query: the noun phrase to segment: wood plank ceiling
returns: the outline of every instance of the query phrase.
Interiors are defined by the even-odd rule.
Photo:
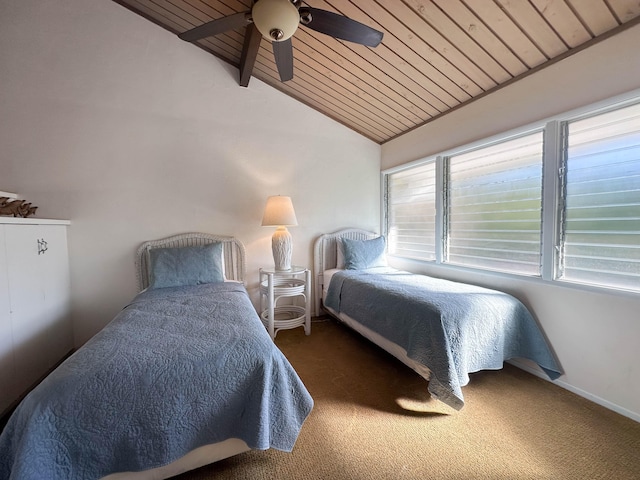
[[[294,50],[294,79],[280,83],[269,41],[262,40],[253,74],[257,78],[336,120],[378,143],[384,143],[453,109],[640,22],[640,0],[308,0],[309,6],[342,14],[385,33],[379,47],[371,48],[338,40],[301,26],[292,39]],[[213,19],[250,10],[252,0],[114,0],[120,4],[174,33],[180,33]],[[234,66],[239,66],[246,26],[236,30],[198,41],[197,45]]]

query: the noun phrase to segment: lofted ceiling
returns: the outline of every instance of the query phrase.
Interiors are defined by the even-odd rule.
[[[302,26],[295,33],[292,39],[294,51],[294,79],[280,83],[270,43],[262,39],[253,71],[253,76],[345,125],[378,143],[384,143],[453,109],[640,22],[640,0],[307,0],[310,7],[339,13],[385,33],[382,42],[376,49],[341,41]],[[252,0],[114,0],[120,4],[176,34],[214,19],[251,9]],[[195,44],[232,65],[239,66],[246,27],[241,28],[201,40]]]

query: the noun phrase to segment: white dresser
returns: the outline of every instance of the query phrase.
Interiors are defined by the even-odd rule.
[[[70,289],[67,241],[67,227],[70,221],[24,218],[0,217],[0,416],[4,413],[73,348],[72,326],[70,320]]]

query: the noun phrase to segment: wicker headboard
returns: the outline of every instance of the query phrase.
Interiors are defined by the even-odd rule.
[[[314,248],[314,265],[315,287],[315,316],[320,315],[323,284],[323,271],[337,267],[337,238],[343,238],[361,240],[368,240],[379,236],[379,234],[361,229],[353,229],[345,229],[332,233],[322,235],[315,241]]]
[[[223,246],[223,253],[226,279],[240,281],[244,283],[246,271],[245,256],[245,249],[243,244],[234,237],[193,232],[195,233],[186,233],[155,240],[145,242],[137,249],[136,256],[136,270],[138,281],[138,286],[140,290],[147,288],[150,282],[149,261],[149,250],[162,247],[181,247],[201,245],[205,245],[216,242],[221,242]]]

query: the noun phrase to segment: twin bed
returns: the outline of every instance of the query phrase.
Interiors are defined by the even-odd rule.
[[[505,360],[516,358],[525,358],[537,363],[552,380],[560,376],[561,370],[545,338],[527,308],[515,298],[503,292],[401,271],[386,266],[384,237],[354,228],[320,236],[314,244],[314,269],[316,276],[316,315],[320,314],[322,308],[399,359],[429,381],[428,388],[432,396],[457,410],[463,408],[464,400],[461,388],[469,382],[469,373],[487,369],[501,369]]]
[[[278,449],[290,452],[314,403],[301,380],[265,330],[244,288],[244,246],[232,237],[192,233],[144,243],[137,252],[138,277],[141,291],[107,326],[57,368],[23,400],[9,420],[0,438],[0,478],[39,479],[164,479],[250,449]]]

